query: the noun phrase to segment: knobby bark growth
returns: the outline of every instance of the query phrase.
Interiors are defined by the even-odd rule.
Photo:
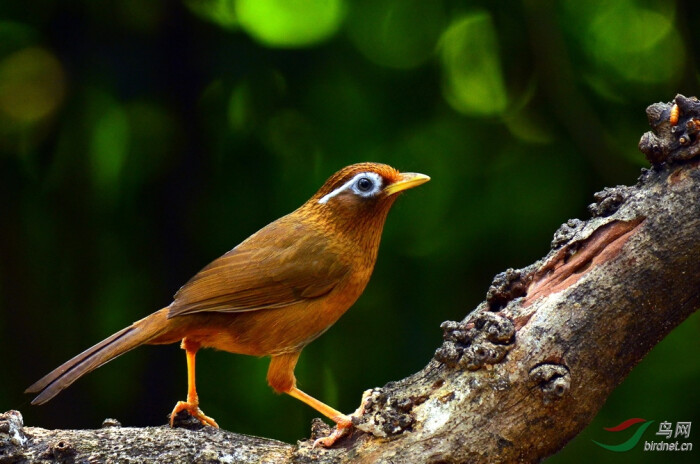
[[[678,95],[672,103],[652,105],[646,110],[653,130],[642,137],[640,145],[653,167],[643,171],[636,185],[608,188],[596,194],[589,221],[570,220],[555,233],[550,253],[541,260],[523,269],[507,271],[496,276],[485,300],[461,322],[443,322],[444,341],[427,367],[409,377],[366,392],[364,414],[357,420],[355,432],[331,449],[312,448],[310,439],[294,445],[207,428],[132,428],[112,426],[96,430],[49,430],[23,426],[19,413],[12,411],[0,416],[0,462],[148,462],[391,463],[536,462],[560,449],[591,421],[610,393],[649,350],[700,305],[700,102]],[[327,425],[316,421],[311,435],[327,434]]]

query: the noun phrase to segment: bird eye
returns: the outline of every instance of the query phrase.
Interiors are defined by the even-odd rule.
[[[362,177],[357,180],[357,181],[356,185],[359,191],[364,192],[368,192],[372,190],[374,186],[374,184],[372,180],[366,177]]]

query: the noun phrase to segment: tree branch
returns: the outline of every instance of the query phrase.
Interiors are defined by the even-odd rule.
[[[525,269],[510,270],[496,276],[484,302],[462,322],[443,322],[445,341],[426,368],[406,379],[366,392],[363,415],[357,420],[355,433],[339,442],[335,449],[312,449],[309,439],[294,446],[271,440],[244,436],[209,428],[198,430],[162,427],[140,429],[111,427],[98,430],[54,431],[22,426],[20,413],[12,412],[0,416],[0,461],[103,462],[260,462],[279,463],[302,462],[342,463],[491,462],[538,461],[561,448],[590,422],[611,392],[652,347],[700,306],[700,142],[700,102],[677,95],[674,103],[680,115],[678,121],[671,119],[672,104],[654,104],[646,110],[655,133],[645,133],[639,145],[654,167],[643,172],[636,186],[608,188],[596,194],[589,221],[570,220],[556,232],[549,255]],[[316,421],[314,435],[328,432]]]

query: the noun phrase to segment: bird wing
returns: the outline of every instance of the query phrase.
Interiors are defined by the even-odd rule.
[[[265,227],[235,248],[209,264],[185,284],[176,294],[168,318],[202,312],[222,312],[231,313],[284,307],[329,293],[349,271],[349,266],[330,248],[324,235],[304,224],[290,223],[283,218]]]

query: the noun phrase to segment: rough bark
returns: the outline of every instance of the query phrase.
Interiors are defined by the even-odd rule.
[[[595,195],[596,202],[590,206],[591,220],[570,220],[556,232],[548,256],[526,268],[497,275],[484,302],[461,322],[443,322],[445,340],[432,361],[420,372],[366,393],[364,413],[357,420],[355,432],[331,449],[313,449],[309,440],[293,445],[211,429],[109,427],[97,430],[54,431],[22,426],[20,413],[12,412],[0,416],[0,462],[160,462],[379,463],[536,462],[560,449],[590,422],[611,392],[652,347],[700,306],[700,141],[700,102],[677,95],[674,103],[651,105],[647,111],[654,132],[643,135],[640,147],[654,167],[643,172],[636,185],[609,188]],[[327,433],[320,421],[315,423],[313,435]]]

